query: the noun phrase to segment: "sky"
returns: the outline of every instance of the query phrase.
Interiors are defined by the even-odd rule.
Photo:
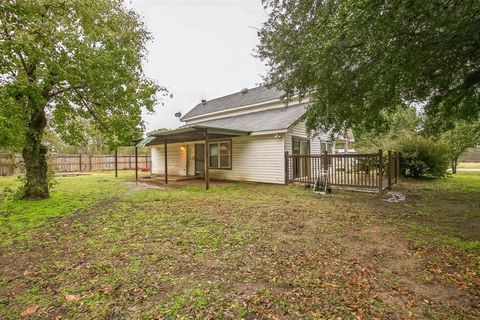
[[[211,99],[239,91],[243,88],[252,88],[262,83],[262,77],[266,72],[264,64],[252,55],[258,42],[256,30],[267,17],[260,0],[131,0],[130,5],[142,16],[147,28],[153,36],[153,41],[148,44],[148,55],[144,65],[146,75],[168,89],[174,98],[162,98],[163,105],[159,104],[154,115],[142,114],[146,124],[147,132],[158,128],[175,128],[182,124],[174,115],[177,112],[186,113],[203,99]]]

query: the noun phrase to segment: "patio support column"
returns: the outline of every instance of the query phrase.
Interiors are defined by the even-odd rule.
[[[209,144],[208,146],[209,140],[208,132],[207,129],[204,133],[205,140],[204,155],[204,169],[205,189],[208,190],[209,190]]]
[[[138,178],[138,148],[139,147],[135,146],[135,179],[137,182]]]
[[[168,172],[167,155],[167,140],[165,137],[164,144],[164,170],[165,184],[168,184]]]

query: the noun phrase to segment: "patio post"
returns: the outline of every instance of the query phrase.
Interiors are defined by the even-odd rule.
[[[138,181],[138,148],[139,147],[135,146],[135,180]]]
[[[165,137],[164,144],[164,170],[165,184],[168,184],[168,173],[167,156],[167,140]]]
[[[204,156],[204,169],[205,189],[208,190],[209,190],[209,144],[208,146],[209,141],[208,130],[205,130],[204,135],[205,139]]]

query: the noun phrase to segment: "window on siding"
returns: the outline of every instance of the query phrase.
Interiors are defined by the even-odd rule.
[[[310,142],[308,139],[299,137],[292,137],[292,153],[295,155],[309,155],[310,153]]]
[[[327,151],[330,155],[333,151],[333,143],[331,142],[321,142],[321,153],[323,153],[325,151]]]
[[[327,142],[321,142],[321,151],[320,149],[321,153],[322,153],[326,151],[328,151],[328,146]]]
[[[220,141],[216,142],[209,143],[209,152],[210,156],[209,159],[209,168],[227,169],[231,169],[231,141]]]

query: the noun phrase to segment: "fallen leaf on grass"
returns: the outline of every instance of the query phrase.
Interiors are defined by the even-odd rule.
[[[103,288],[102,287],[102,292],[106,294],[110,294],[113,293],[113,288],[111,286],[107,286]]]
[[[30,307],[23,311],[21,314],[22,317],[27,317],[33,314],[38,310],[38,306],[33,306],[31,307]]]
[[[82,297],[78,294],[74,295],[70,295],[69,294],[65,295],[65,300],[68,301],[79,301],[81,298]]]

